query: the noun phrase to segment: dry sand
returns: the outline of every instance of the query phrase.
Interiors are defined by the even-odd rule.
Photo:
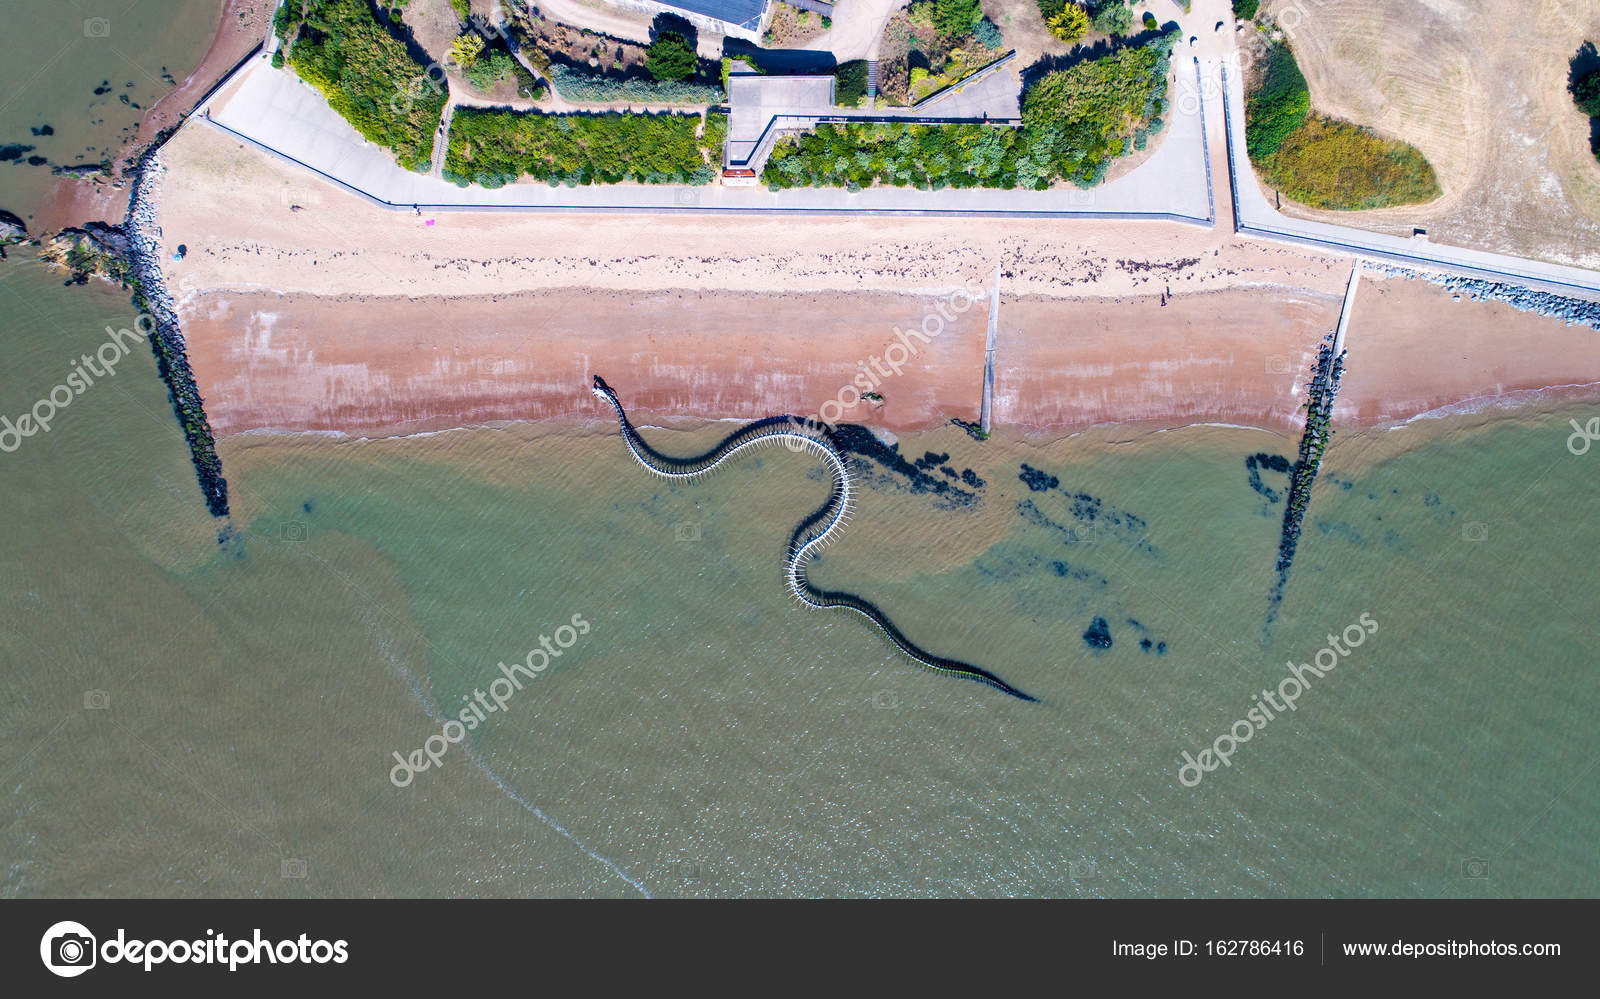
[[[182,304],[191,360],[214,427],[223,436],[254,430],[329,430],[374,437],[514,420],[604,419],[587,385],[602,373],[646,420],[748,418],[780,412],[815,413],[906,328],[919,324],[959,284],[988,285],[999,262],[1002,294],[996,413],[1003,432],[1047,436],[1112,422],[1159,426],[1218,421],[1289,430],[1300,417],[1297,391],[1319,339],[1336,321],[1350,260],[1289,246],[1235,240],[1230,232],[1163,223],[932,219],[799,219],[447,213],[429,217],[383,210],[202,126],[191,126],[169,144],[162,221],[167,247],[189,247],[167,274]],[[1600,335],[1498,305],[1461,301],[1431,284],[1395,279],[1364,284],[1350,332],[1351,360],[1340,418],[1381,425],[1457,403],[1560,385],[1600,383]],[[982,375],[984,315],[973,308],[876,389],[885,401],[859,404],[844,419],[906,431],[977,416]]]

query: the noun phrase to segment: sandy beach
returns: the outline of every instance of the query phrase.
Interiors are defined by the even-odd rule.
[[[649,420],[752,418],[777,412],[816,413],[905,330],[920,325],[958,287],[988,288],[998,263],[1001,292],[995,419],[1008,433],[1055,434],[1116,422],[1166,426],[1218,421],[1288,430],[1300,416],[1297,392],[1319,340],[1336,323],[1350,260],[1305,249],[1238,239],[1226,230],[1147,222],[915,219],[799,219],[388,212],[204,127],[188,127],[168,145],[161,219],[167,250],[184,243],[187,255],[167,268],[210,419],[220,436],[266,429],[382,436],[507,421],[600,418],[588,382],[600,372]],[[1600,336],[1503,305],[1462,299],[1427,282],[1368,278],[1361,287],[1350,330],[1351,362],[1336,417],[1368,427],[1400,422],[1422,413],[1546,388],[1600,383]],[[904,432],[977,416],[983,364],[984,309],[953,313],[951,321],[875,389],[884,400],[858,403],[843,418]]]

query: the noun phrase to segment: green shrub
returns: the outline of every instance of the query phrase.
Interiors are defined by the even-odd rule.
[[[420,172],[431,165],[433,138],[445,103],[444,86],[430,78],[425,67],[411,57],[403,42],[391,35],[376,19],[375,10],[367,0],[307,0],[304,21],[290,49],[288,61],[299,76],[320,91],[331,106],[365,138],[391,150],[402,167]]]
[[[1155,30],[1158,26],[1158,22],[1156,18],[1152,13],[1147,11],[1143,16],[1143,25],[1148,30]]]
[[[1062,41],[1070,43],[1076,42],[1083,38],[1090,26],[1090,20],[1084,9],[1076,4],[1067,4],[1060,13],[1049,19],[1046,26],[1052,35]]]
[[[482,93],[488,94],[501,82],[516,81],[519,96],[531,99],[538,99],[544,97],[544,89],[526,69],[509,52],[497,47],[485,52],[463,71],[463,75],[470,86]]]
[[[853,60],[841,64],[834,70],[835,84],[835,101],[837,105],[847,107],[856,107],[867,93],[868,66],[866,60]]]
[[[451,0],[451,5],[458,15],[460,19],[464,21],[470,18],[471,14],[470,0]]]
[[[647,48],[646,70],[658,81],[669,82],[682,82],[695,75],[698,67],[698,59],[694,47],[683,35],[673,32],[662,32]]]
[[[1247,21],[1255,19],[1259,9],[1260,0],[1232,0],[1232,9],[1236,18]]]
[[[294,0],[287,0],[275,10],[273,21],[273,33],[282,42],[288,42],[290,35],[290,29],[295,25],[297,16],[299,12],[299,4]]]
[[[1036,4],[1039,10],[1042,19],[1047,23],[1062,12],[1067,5],[1068,0],[1036,0]]]
[[[1246,100],[1246,139],[1249,158],[1259,164],[1274,154],[1286,137],[1304,124],[1310,109],[1310,97],[1307,85],[1288,44],[1278,44],[1269,51],[1261,71],[1259,83]]]
[[[986,17],[982,17],[977,23],[974,29],[974,36],[978,43],[990,50],[999,50],[1004,45],[1001,31],[997,25]]]
[[[700,145],[705,152],[707,160],[715,167],[720,168],[729,126],[729,115],[721,112],[707,112],[704,117],[704,123]]]
[[[447,177],[456,182],[496,186],[526,176],[556,184],[609,184],[622,182],[704,184],[716,175],[706,158],[707,144],[726,132],[726,122],[705,121],[705,137],[700,137],[701,115],[672,113],[646,114],[605,113],[561,115],[488,108],[459,108],[453,119],[445,165]]]
[[[1572,91],[1575,102],[1582,112],[1593,118],[1600,118],[1600,69],[1591,72],[1574,83]]]
[[[1133,13],[1125,0],[1104,0],[1092,16],[1092,23],[1096,30],[1107,35],[1125,36],[1130,32],[1133,22]]]
[[[933,14],[933,26],[943,35],[954,38],[962,37],[970,33],[982,16],[980,0],[932,0]]]
[[[1358,210],[1428,202],[1441,195],[1435,172],[1420,151],[1406,143],[1385,138],[1352,123],[1311,114],[1303,126],[1285,138],[1274,155],[1263,164],[1263,177],[1286,196],[1312,207],[1337,210]]]
[[[948,186],[1041,189],[1062,178],[1084,187],[1102,182],[1111,160],[1129,150],[1138,129],[1159,130],[1158,109],[1164,106],[1172,38],[1167,35],[1142,46],[1126,48],[1045,76],[1028,90],[1022,104],[1023,127],[1011,128],[979,123],[932,125],[897,123],[820,124],[813,132],[779,141],[762,177],[769,187],[891,185],[930,190]]]
[[[641,103],[707,105],[721,103],[724,94],[718,87],[682,82],[660,82],[642,78],[614,78],[586,72],[563,64],[552,64],[545,75],[564,99],[580,103],[603,103],[628,101]]]

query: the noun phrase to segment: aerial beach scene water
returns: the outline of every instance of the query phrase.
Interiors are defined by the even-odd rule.
[[[1581,2],[1542,3],[1516,52],[1488,38],[1494,4],[1275,1],[752,4],[753,26],[672,4],[188,0],[91,9],[1,0],[0,106],[1,415],[0,653],[5,661],[5,898],[1589,898],[1598,895],[1600,539],[1600,132],[1600,12]]]

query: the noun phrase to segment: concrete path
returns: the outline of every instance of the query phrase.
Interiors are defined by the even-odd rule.
[[[905,5],[906,0],[839,0],[834,7],[830,29],[804,46],[806,50],[832,52],[839,62],[861,59],[876,59],[883,30],[894,12]]]
[[[209,123],[249,144],[304,167],[379,204],[409,210],[416,204],[432,210],[510,210],[734,213],[1059,215],[1092,218],[1160,218],[1209,225],[1210,198],[1205,184],[1200,116],[1174,116],[1166,140],[1145,164],[1125,176],[1094,190],[1060,188],[1042,192],[968,189],[924,192],[908,188],[871,188],[854,194],[841,189],[807,188],[773,193],[759,187],[635,185],[552,187],[546,183],[520,183],[496,189],[462,188],[436,177],[403,171],[386,150],[365,141],[316,92],[293,75],[258,60],[240,74],[212,105]]]
[[[1204,77],[1222,94],[1228,117],[1228,150],[1233,194],[1236,199],[1235,231],[1243,237],[1282,240],[1410,267],[1447,272],[1600,301],[1600,272],[1347,227],[1293,218],[1276,212],[1257,179],[1246,152],[1243,75],[1236,56],[1228,59],[1202,59]]]

